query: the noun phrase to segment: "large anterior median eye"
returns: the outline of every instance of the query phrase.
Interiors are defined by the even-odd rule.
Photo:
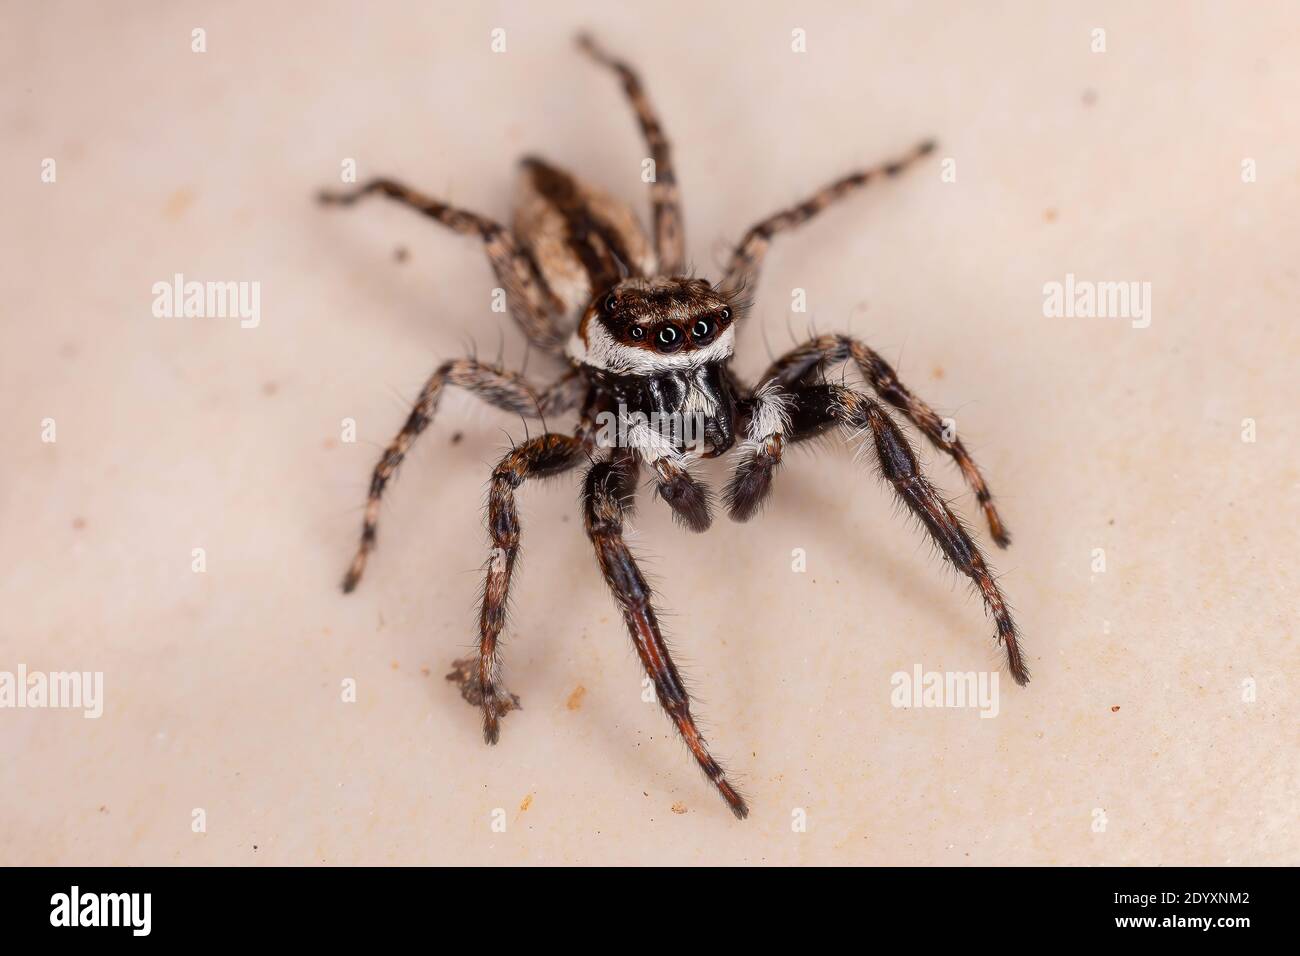
[[[665,353],[675,352],[682,346],[685,340],[683,334],[676,326],[666,325],[659,330],[656,336],[656,347],[658,351]]]

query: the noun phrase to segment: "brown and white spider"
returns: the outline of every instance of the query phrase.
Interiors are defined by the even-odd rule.
[[[568,368],[554,383],[538,388],[513,371],[472,359],[448,361],[432,374],[403,427],[373,471],[359,549],[342,583],[345,593],[356,588],[375,543],[381,495],[417,436],[430,424],[445,385],[461,386],[500,409],[536,419],[579,410],[573,435],[548,432],[515,447],[491,473],[486,522],[492,545],[481,602],[478,654],[454,665],[466,699],[482,708],[485,741],[497,743],[501,718],[519,703],[501,684],[498,647],[521,536],[514,495],[525,480],[553,476],[587,464],[583,501],[585,529],[658,697],[689,749],[738,818],[747,816],[747,805],[711,755],[692,717],[689,696],[662,636],[650,590],[623,538],[642,465],[651,471],[658,493],[687,528],[702,532],[711,524],[711,493],[690,471],[689,463],[737,448],[735,469],[724,495],[727,511],[738,522],[752,517],[768,495],[786,443],[805,441],[836,426],[871,440],[882,474],[952,564],[973,581],[995,623],[1015,681],[1029,680],[1011,614],[979,548],[920,469],[906,436],[877,398],[892,406],[957,463],[983,509],[995,543],[1005,547],[1010,541],[981,473],[959,439],[947,435],[937,414],[907,389],[879,353],[844,335],[820,335],[776,360],[752,389],[730,371],[737,328],[745,319],[741,291],[753,284],[771,240],[880,176],[894,177],[934,148],[926,141],[898,160],[833,181],[803,202],[765,218],[744,234],[719,284],[685,275],[683,224],[670,146],[636,73],[583,36],[579,47],[619,75],[653,159],[653,244],[627,206],[537,157],[522,160],[521,199],[512,228],[425,196],[391,179],[376,179],[347,192],[322,192],[323,203],[347,205],[373,193],[390,197],[458,232],[480,238],[507,298],[509,312],[535,347],[567,361]],[[852,361],[875,395],[823,379],[829,367]],[[618,441],[603,440],[597,423],[614,416],[621,425]],[[703,423],[691,442],[682,423]]]

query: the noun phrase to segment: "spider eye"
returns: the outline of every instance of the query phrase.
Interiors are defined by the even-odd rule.
[[[730,309],[725,307],[719,312],[719,317],[722,322],[726,322],[730,320],[732,316],[732,313]]]
[[[601,307],[603,312],[607,314],[611,314],[617,309],[617,296],[613,293],[609,293],[604,299]]]
[[[635,340],[642,340],[645,336],[645,329],[638,325],[630,328],[629,333],[630,337]]]
[[[700,318],[691,327],[691,337],[698,342],[702,342],[708,339],[712,336],[714,329],[714,324],[709,318]]]
[[[684,338],[682,334],[675,326],[668,325],[661,328],[657,334],[656,341],[658,350],[662,352],[674,352],[683,344]]]

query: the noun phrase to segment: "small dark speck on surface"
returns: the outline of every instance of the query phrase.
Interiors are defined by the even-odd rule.
[[[1113,705],[1111,708],[1111,712],[1113,713],[1117,712],[1121,709],[1121,705]]]
[[[464,436],[462,432],[457,431],[452,434],[450,441],[453,445],[457,445],[462,441]]]
[[[278,391],[279,385],[273,381],[268,381],[262,385],[262,393],[266,396],[274,396]]]
[[[409,252],[406,247],[400,246],[394,250],[394,261],[398,263],[405,263],[409,258]]]
[[[78,516],[73,519],[72,524],[73,529],[78,530],[83,530],[86,526],[86,522],[84,518]]]

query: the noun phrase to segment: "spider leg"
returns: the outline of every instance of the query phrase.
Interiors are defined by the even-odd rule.
[[[1005,548],[1010,544],[1010,534],[994,504],[991,492],[981,472],[959,437],[948,437],[942,420],[931,407],[903,385],[892,368],[879,353],[858,340],[842,335],[824,335],[807,342],[778,359],[764,375],[762,381],[775,383],[786,389],[811,381],[831,364],[852,360],[872,389],[885,401],[904,415],[935,447],[950,456],[957,465],[984,512],[993,539],[998,546]]]
[[[931,141],[924,141],[903,157],[882,165],[854,172],[826,185],[802,202],[771,215],[750,228],[734,250],[720,288],[731,295],[751,286],[757,277],[772,238],[779,233],[787,231],[808,221],[833,203],[846,197],[880,176],[896,176],[913,163],[931,152],[935,144]]]
[[[581,399],[576,387],[584,385],[576,372],[570,372],[543,391],[538,391],[516,373],[469,359],[447,361],[435,371],[423,387],[404,425],[385,451],[373,472],[364,515],[360,544],[342,584],[345,594],[354,590],[364,571],[368,557],[375,545],[380,504],[385,487],[419,435],[431,422],[446,384],[463,387],[496,407],[524,416],[535,418],[565,412]]]
[[[967,531],[922,472],[913,451],[901,429],[880,404],[865,394],[836,384],[801,385],[790,394],[787,408],[790,442],[810,439],[839,423],[853,436],[870,435],[881,472],[912,513],[918,518],[945,557],[963,574],[972,579],[997,627],[997,641],[1004,646],[1012,676],[1021,686],[1029,682],[1029,672],[1021,655],[1017,629],[1000,590],[981,553]]]
[[[373,193],[386,196],[435,220],[456,232],[480,238],[496,275],[506,292],[507,305],[513,318],[533,344],[551,353],[561,352],[565,336],[556,319],[562,307],[547,285],[529,251],[510,231],[490,218],[446,204],[388,178],[376,178],[350,190],[321,190],[317,197],[322,204],[348,206]]]
[[[625,93],[635,112],[654,165],[654,178],[650,184],[654,223],[654,236],[660,275],[680,276],[685,270],[685,241],[679,191],[671,155],[671,148],[655,111],[636,72],[627,64],[604,51],[590,35],[582,34],[577,37],[578,46],[597,62],[613,70],[621,79]]]
[[[654,684],[660,704],[669,715],[696,760],[738,818],[747,817],[748,809],[744,799],[728,781],[722,768],[712,756],[691,715],[689,696],[662,636],[652,602],[653,596],[625,542],[623,535],[624,499],[635,482],[635,456],[616,453],[606,460],[594,464],[587,473],[584,492],[585,525],[604,578],[621,609],[631,638],[646,671]]]
[[[499,737],[499,719],[518,705],[518,699],[506,692],[500,683],[500,664],[497,649],[500,635],[506,622],[510,582],[519,552],[520,528],[514,493],[526,479],[549,477],[572,469],[587,457],[589,445],[579,438],[549,432],[526,442],[504,457],[492,473],[489,488],[487,522],[492,548],[487,567],[480,614],[480,637],[477,667],[463,668],[462,694],[471,702],[482,704],[485,740],[489,744],[495,744]]]

